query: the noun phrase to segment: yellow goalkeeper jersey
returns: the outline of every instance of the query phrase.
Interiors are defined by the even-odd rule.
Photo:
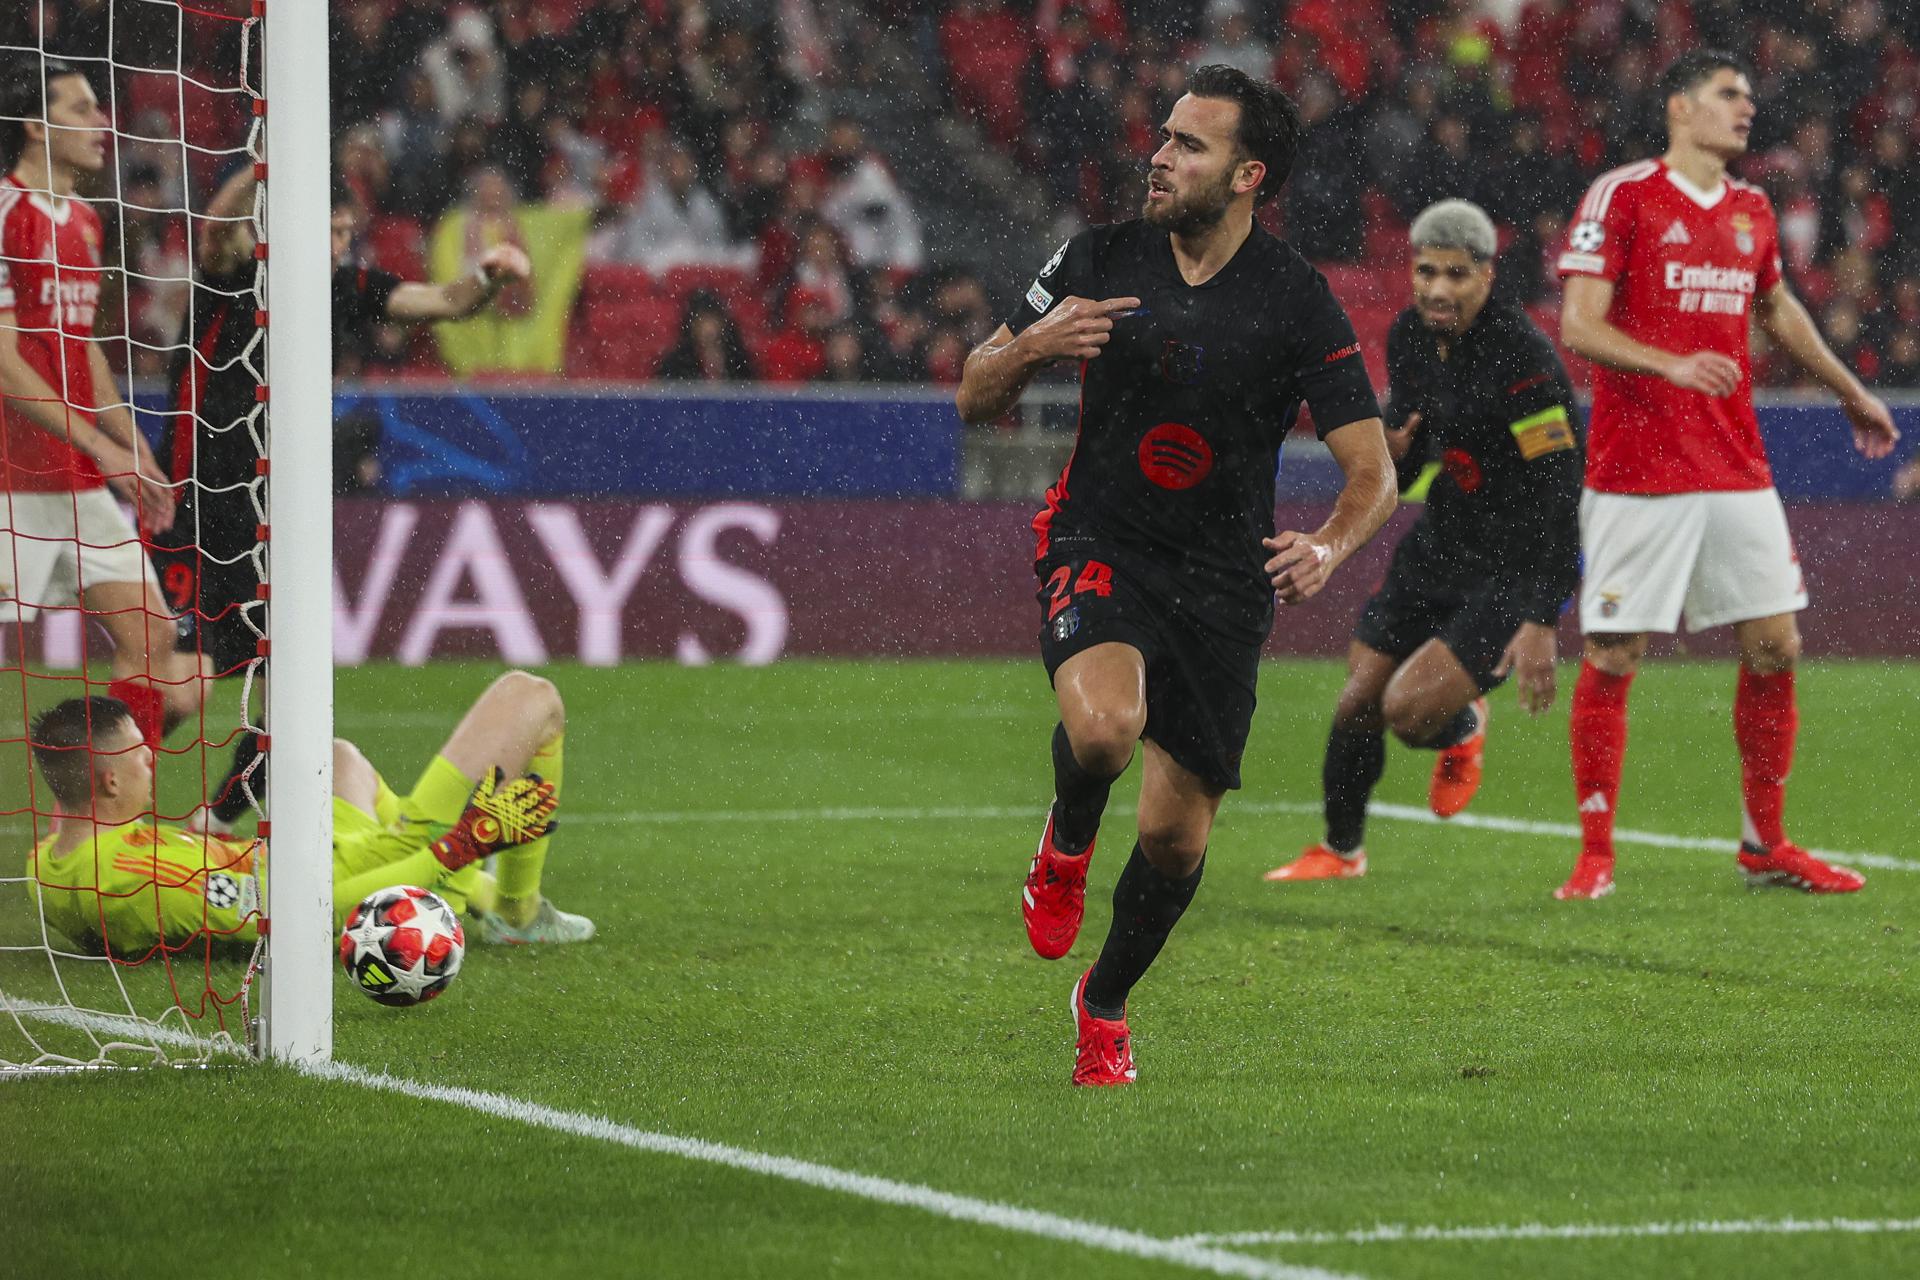
[[[254,869],[255,842],[195,834],[171,825],[139,821],[98,830],[93,840],[65,853],[53,853],[54,836],[41,841],[28,856],[27,877],[48,923],[82,945],[136,961],[162,947],[175,951],[202,938],[247,943],[257,940],[263,902]]]

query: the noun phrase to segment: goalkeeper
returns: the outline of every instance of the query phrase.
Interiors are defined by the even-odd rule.
[[[334,754],[333,886],[336,928],[355,904],[379,888],[412,884],[432,889],[469,918],[470,936],[488,943],[583,942],[595,934],[592,920],[558,910],[539,890],[563,774],[564,708],[556,688],[545,679],[514,670],[499,678],[477,699],[407,795],[397,795],[354,744],[336,739]],[[64,701],[35,718],[31,734],[33,753],[56,804],[53,832],[30,853],[27,871],[47,922],[83,946],[130,960],[187,947],[201,936],[250,944],[257,938],[263,908],[251,844],[187,831],[155,819],[152,755],[122,702],[98,697]],[[497,853],[496,876],[483,869],[482,860]]]

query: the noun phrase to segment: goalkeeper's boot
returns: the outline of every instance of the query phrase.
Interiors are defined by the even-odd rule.
[[[1066,855],[1055,845],[1053,816],[1050,809],[1044,833],[1034,855],[1022,894],[1022,912],[1028,937],[1033,950],[1044,959],[1058,959],[1069,953],[1083,920],[1086,877],[1094,846],[1092,842],[1079,855]]]
[[[1487,700],[1483,696],[1470,705],[1477,718],[1476,730],[1464,741],[1440,750],[1431,778],[1429,799],[1431,812],[1442,818],[1450,818],[1465,810],[1481,785],[1489,708]]]
[[[1577,859],[1575,868],[1566,882],[1553,893],[1558,900],[1595,899],[1607,896],[1614,891],[1613,871],[1614,859],[1611,854],[1587,852],[1583,850]]]
[[[1357,849],[1344,855],[1322,843],[1308,847],[1293,861],[1265,872],[1264,879],[1271,882],[1356,878],[1363,876],[1368,868],[1364,849]]]
[[[542,895],[536,915],[525,924],[512,924],[500,913],[489,911],[479,912],[471,934],[482,943],[515,945],[532,944],[560,944],[586,942],[596,934],[595,924],[590,918],[560,910]]]
[[[1857,892],[1864,886],[1864,877],[1850,868],[1829,864],[1789,842],[1782,842],[1769,852],[1752,843],[1743,843],[1736,861],[1750,888],[1789,887],[1810,893],[1824,894]]]
[[[457,871],[505,848],[523,844],[549,834],[558,823],[553,816],[558,803],[554,785],[531,773],[507,780],[501,770],[495,766],[476,785],[455,826],[428,847],[447,871]]]
[[[1086,1009],[1083,999],[1083,990],[1092,967],[1073,986],[1071,1002],[1076,1031],[1076,1057],[1071,1082],[1077,1086],[1114,1086],[1130,1084],[1137,1078],[1130,1047],[1130,1032],[1123,1016],[1113,1020],[1098,1018]]]

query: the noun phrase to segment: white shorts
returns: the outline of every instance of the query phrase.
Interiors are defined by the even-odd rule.
[[[1584,564],[1580,617],[1583,633],[1675,632],[1683,611],[1688,631],[1694,631],[1797,611],[1808,605],[1804,581],[1776,490],[1638,495],[1584,491],[1579,515]]]
[[[104,583],[145,582],[158,595],[158,582],[134,525],[110,491],[103,487],[77,491],[15,492],[0,494],[6,505],[0,509],[0,620],[12,622],[17,604],[19,621],[32,621],[40,608],[80,604],[81,592]]]

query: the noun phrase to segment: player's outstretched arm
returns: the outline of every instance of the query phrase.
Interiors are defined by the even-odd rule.
[[[473,271],[453,281],[437,285],[406,281],[393,289],[387,304],[386,318],[401,323],[424,321],[465,319],[489,305],[501,290],[510,283],[530,279],[532,270],[530,261],[524,250],[513,244],[498,244],[486,252]]]
[[[1296,604],[1318,593],[1334,570],[1380,529],[1396,505],[1395,467],[1389,453],[1382,419],[1375,417],[1344,424],[1325,435],[1325,442],[1346,478],[1330,518],[1312,534],[1289,530],[1263,541],[1274,554],[1264,566],[1279,600],[1285,604]]]
[[[1111,298],[1099,301],[1070,295],[1016,337],[1004,322],[995,333],[968,355],[955,403],[963,422],[975,425],[991,421],[1009,411],[1016,404],[1034,375],[1045,365],[1067,359],[1085,361],[1097,358],[1110,338],[1116,313],[1137,309],[1142,301],[1135,297]]]
[[[1613,281],[1597,277],[1570,274],[1565,280],[1560,339],[1569,350],[1618,371],[1655,375],[1679,387],[1719,397],[1732,395],[1740,385],[1742,371],[1738,362],[1718,352],[1704,351],[1681,355],[1637,341],[1607,320],[1615,290]]]
[[[1891,453],[1900,436],[1886,404],[1868,390],[1827,345],[1808,311],[1783,281],[1757,299],[1758,318],[1769,339],[1787,352],[1801,368],[1835,393],[1852,423],[1856,449],[1868,458],[1879,459]]]

